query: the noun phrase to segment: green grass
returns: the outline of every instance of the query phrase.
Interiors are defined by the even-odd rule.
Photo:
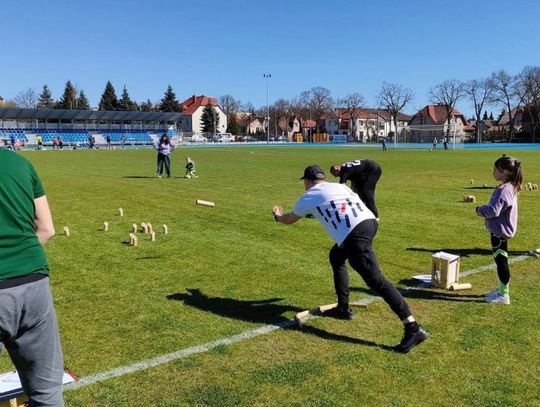
[[[35,165],[46,188],[58,234],[46,247],[66,363],[81,378],[293,317],[297,311],[336,301],[327,256],[332,243],[318,223],[307,219],[289,227],[275,223],[270,210],[275,203],[289,209],[304,190],[299,179],[306,165],[316,163],[327,169],[331,164],[358,158],[375,158],[384,168],[376,193],[381,222],[374,245],[385,276],[400,287],[414,274],[429,274],[432,251],[440,249],[462,254],[461,271],[492,263],[488,235],[481,219],[474,215],[474,205],[461,202],[464,195],[474,194],[480,204],[488,201],[492,190],[468,188],[493,184],[492,163],[503,151],[381,151],[373,149],[341,148],[238,147],[181,149],[173,154],[173,179],[154,179],[155,152],[149,150],[109,151],[54,151],[24,153]],[[398,355],[379,346],[397,344],[402,333],[400,324],[383,301],[373,303],[352,322],[323,319],[311,320],[303,330],[286,329],[65,393],[67,406],[239,406],[358,406],[362,405],[419,406],[538,406],[539,345],[540,321],[538,314],[540,261],[531,259],[511,265],[511,306],[492,306],[481,302],[481,294],[493,288],[497,277],[494,269],[467,277],[474,289],[455,293],[433,290],[406,293],[411,309],[433,337],[409,355]],[[520,193],[518,234],[508,245],[513,256],[540,246],[539,190]],[[157,243],[141,236],[137,249],[124,244],[132,223],[151,222],[157,232]],[[515,151],[523,163],[526,181],[540,182],[539,151]],[[187,154],[196,161],[199,179],[180,179]],[[356,273],[351,274],[353,300],[370,294]],[[213,201],[216,208],[194,205],[197,198]],[[5,353],[0,359],[2,370],[12,369]],[[99,231],[104,220],[110,223],[110,232]],[[65,224],[71,228],[71,237],[61,236]],[[167,224],[171,233],[164,237],[160,225]],[[118,217],[118,207],[124,208],[125,217]]]

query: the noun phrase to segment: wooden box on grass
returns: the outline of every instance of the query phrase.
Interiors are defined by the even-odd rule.
[[[432,259],[431,283],[433,287],[449,289],[450,285],[458,282],[459,278],[460,262],[460,258],[459,256],[443,252],[438,252],[433,254]]]

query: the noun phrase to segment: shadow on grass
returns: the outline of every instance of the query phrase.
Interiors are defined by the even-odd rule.
[[[485,303],[483,294],[460,294],[447,291],[443,291],[438,289],[423,288],[411,289],[412,287],[418,286],[419,282],[413,279],[399,280],[399,284],[405,285],[411,288],[407,289],[399,289],[404,298],[410,298],[428,300],[430,300],[464,302],[474,302]],[[350,288],[351,291],[360,292],[373,296],[377,296],[377,294],[371,289],[360,287],[356,287],[354,288]]]
[[[160,179],[156,176],[142,176],[134,175],[132,176],[123,176],[120,178],[125,179]],[[170,176],[172,177],[163,176],[162,179],[170,178],[177,179],[187,179],[183,176]]]
[[[473,186],[471,187],[466,187],[463,189],[476,190],[492,190],[496,188],[493,186]]]
[[[462,257],[468,257],[471,255],[487,255],[492,256],[492,252],[490,249],[480,248],[423,248],[411,247],[406,249],[407,251],[411,251],[426,252],[433,253],[441,251],[449,253],[458,255]],[[529,251],[508,251],[508,255],[522,255],[529,254]]]
[[[391,346],[374,342],[359,338],[355,338],[344,335],[332,333],[312,326],[306,325],[302,325],[301,327],[294,325],[284,329],[291,330],[295,330],[304,333],[316,336],[322,339],[329,340],[337,341],[360,345],[377,348],[384,350],[391,351],[395,351],[395,347]]]
[[[303,310],[300,308],[288,305],[276,304],[283,299],[279,298],[273,298],[261,300],[238,300],[229,298],[215,297],[210,297],[204,294],[198,289],[187,289],[187,293],[177,293],[168,295],[166,299],[181,301],[185,304],[224,317],[236,319],[251,322],[267,324],[273,324],[289,320],[282,315],[287,311],[299,312]]]
[[[215,297],[210,297],[202,293],[200,289],[187,289],[187,293],[178,293],[167,295],[167,299],[172,300],[181,301],[185,304],[220,316],[250,322],[265,324],[282,324],[283,329],[290,330],[294,330],[319,337],[326,340],[333,340],[373,347],[394,351],[394,348],[390,346],[373,342],[358,338],[354,338],[343,335],[334,334],[318,328],[304,325],[301,327],[295,324],[291,324],[289,319],[283,316],[283,313],[290,311],[299,312],[304,310],[294,306],[277,304],[282,298],[273,298],[262,300],[237,300],[229,298]]]

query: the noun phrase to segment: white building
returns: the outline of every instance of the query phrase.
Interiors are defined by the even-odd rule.
[[[182,132],[193,133],[202,133],[202,117],[205,106],[209,104],[213,107],[216,114],[216,118],[218,121],[218,125],[216,129],[216,133],[222,133],[226,132],[227,126],[227,117],[217,102],[216,98],[203,95],[199,96],[194,95],[181,103],[183,117],[179,127]]]

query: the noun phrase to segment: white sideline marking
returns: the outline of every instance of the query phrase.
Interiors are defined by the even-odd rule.
[[[64,390],[75,390],[96,383],[110,379],[161,365],[196,354],[206,352],[220,346],[233,344],[259,336],[270,333],[276,330],[296,325],[295,319],[291,319],[279,323],[266,325],[258,328],[245,331],[239,334],[183,349],[139,362],[81,378],[77,381],[64,386]],[[460,277],[467,276],[484,271],[496,268],[496,263],[487,265],[460,273]],[[383,299],[377,296],[368,296],[353,303],[366,305],[381,300]],[[524,255],[509,259],[509,264],[515,263],[530,258],[530,255]],[[423,283],[418,286],[407,288],[403,290],[420,289],[429,286],[429,284]],[[319,316],[311,315],[304,320],[319,318]]]

